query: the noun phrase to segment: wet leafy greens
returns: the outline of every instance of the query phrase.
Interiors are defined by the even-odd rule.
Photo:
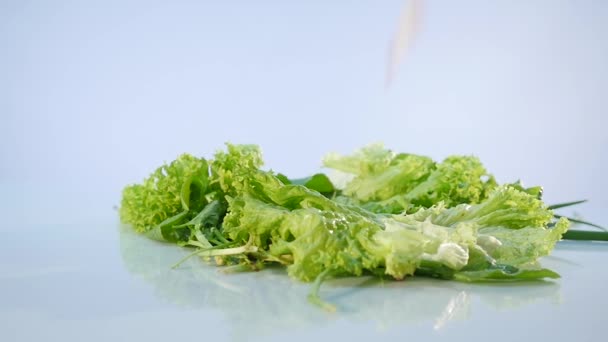
[[[369,274],[402,279],[408,276],[417,275],[471,282],[527,280],[559,277],[554,271],[537,267],[537,259],[550,253],[556,243],[568,229],[569,223],[566,218],[555,219],[552,210],[542,202],[540,187],[524,188],[518,183],[499,185],[474,156],[451,156],[438,164],[427,157],[410,154],[397,154],[379,145],[371,145],[350,156],[328,155],[324,160],[325,166],[354,175],[343,189],[337,189],[327,176],[319,174],[303,179],[290,179],[284,175],[261,169],[263,163],[260,149],[256,145],[227,145],[227,150],[218,152],[209,160],[184,154],[170,164],[161,166],[140,184],[130,185],[124,189],[120,212],[121,220],[148,237],[195,248],[194,255],[212,259],[221,265],[240,265],[257,269],[269,263],[285,264],[291,277],[304,281],[315,281],[309,300],[326,308],[332,308],[318,297],[318,287],[325,278]]]

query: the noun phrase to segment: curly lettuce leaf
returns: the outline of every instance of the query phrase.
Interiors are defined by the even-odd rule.
[[[343,193],[346,197],[370,211],[381,213],[391,213],[414,212],[421,208],[428,208],[440,202],[449,207],[464,203],[474,204],[484,200],[492,189],[496,187],[496,183],[492,175],[487,172],[477,157],[469,156],[452,156],[437,164],[427,157],[410,154],[397,154],[379,145],[371,145],[356,152],[351,156],[328,155],[324,160],[324,166],[357,175],[345,186]]]
[[[349,274],[360,275],[364,269],[373,269],[379,261],[370,259],[361,245],[362,241],[367,241],[371,232],[381,230],[382,226],[354,208],[349,208],[332,201],[315,191],[300,185],[285,185],[275,177],[267,173],[260,173],[250,179],[247,193],[230,200],[229,212],[224,221],[224,230],[231,239],[244,242],[250,241],[261,250],[267,250],[273,260],[281,260],[289,264],[288,271],[291,276],[306,281],[312,281],[326,269],[331,269],[336,274]]]
[[[499,263],[515,265],[523,265],[533,263],[541,257],[548,255],[569,227],[568,219],[562,218],[552,228],[536,227],[527,227],[515,230],[504,227],[487,227],[479,229],[479,239],[486,242],[486,248],[491,256]]]
[[[434,167],[434,163],[430,158],[411,154],[402,154],[395,157],[387,168],[377,173],[364,176],[355,177],[352,181],[348,183],[344,190],[344,194],[354,198],[362,203],[386,200],[394,196],[410,192],[430,175]]]
[[[350,156],[343,156],[333,153],[326,156],[323,161],[324,166],[355,175],[353,179],[349,181],[343,190],[345,195],[362,203],[386,200],[396,195],[407,192],[428,177],[431,171],[435,168],[435,164],[430,158],[411,154],[397,154],[385,148],[379,143],[362,148]]]
[[[382,144],[377,143],[369,145],[357,151],[353,155],[347,156],[342,156],[336,153],[331,153],[325,156],[323,160],[324,166],[344,172],[360,176],[366,176],[372,174],[376,174],[388,168],[396,155],[395,153],[390,150],[384,148]]]
[[[503,185],[491,191],[487,199],[477,204],[462,204],[447,209],[445,204],[441,203],[430,208],[421,210],[409,216],[410,217],[420,220],[430,217],[432,221],[438,224],[449,226],[459,222],[466,221],[474,222],[481,227],[485,227],[500,226],[513,229],[517,229],[527,227],[546,227],[553,217],[553,212],[540,200],[536,197],[525,192],[516,189],[508,185]]]
[[[125,187],[120,208],[120,215],[122,222],[130,224],[139,232],[145,232],[156,228],[176,225],[186,218],[189,211],[197,211],[202,209],[206,203],[205,196],[209,180],[207,160],[201,158],[197,158],[184,153],[168,165],[161,166],[140,184],[136,184]]]
[[[477,203],[486,198],[489,191],[494,188],[496,184],[492,175],[488,174],[486,170],[477,157],[469,156],[452,156],[445,159],[442,163],[438,164],[436,168],[425,181],[421,183],[411,191],[406,194],[406,199],[415,205],[423,207],[429,207],[437,203],[442,202],[449,207],[463,203],[467,203],[472,204]]]
[[[496,183],[492,175],[488,174],[483,166],[476,157],[468,156],[452,156],[447,158],[441,163],[437,164],[435,169],[423,180],[410,189],[387,199],[366,203],[362,206],[374,212],[389,213],[414,212],[421,208],[427,208],[439,203],[449,207],[464,203],[473,204],[483,201],[488,195],[490,191],[496,187]]]
[[[220,191],[227,195],[232,196],[236,195],[243,189],[243,185],[247,178],[251,173],[256,172],[263,164],[263,160],[261,150],[258,145],[235,145],[226,143],[227,151],[218,151],[215,155],[211,163],[212,179],[212,184],[219,186]]]

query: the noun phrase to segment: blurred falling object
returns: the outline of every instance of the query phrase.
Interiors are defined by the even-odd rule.
[[[423,0],[406,0],[400,15],[396,32],[389,44],[385,83],[385,87],[388,88],[396,77],[398,66],[411,44],[420,24],[420,14]]]

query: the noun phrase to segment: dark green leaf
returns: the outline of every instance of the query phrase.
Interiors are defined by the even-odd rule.
[[[285,185],[292,184],[292,181],[285,175],[281,173],[279,173],[275,176]]]
[[[321,193],[331,193],[335,191],[335,187],[334,186],[329,179],[325,174],[320,173],[312,176],[307,182],[303,185],[310,189],[315,190]]]
[[[174,242],[183,241],[187,240],[189,233],[189,228],[182,228],[178,225],[184,220],[188,213],[188,211],[184,211],[176,215],[168,218],[152,229],[143,233],[148,237],[155,240],[162,241]]]
[[[321,173],[317,173],[312,176],[303,178],[287,180],[288,184],[283,180],[277,176],[284,184],[302,185],[308,188],[316,191],[326,195],[334,193],[336,190],[333,184],[325,174]]]
[[[206,228],[219,227],[224,215],[226,212],[226,205],[217,200],[215,200],[205,206],[203,210],[193,218],[189,221],[177,227],[192,226]]]

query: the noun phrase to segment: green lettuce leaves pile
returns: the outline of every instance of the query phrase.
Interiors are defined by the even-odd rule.
[[[553,213],[542,201],[540,187],[525,188],[519,183],[499,185],[475,156],[452,156],[439,163],[425,156],[392,152],[379,145],[368,146],[350,156],[328,155],[324,160],[324,166],[352,175],[352,179],[340,190],[323,173],[304,179],[292,180],[282,174],[261,169],[263,162],[259,146],[227,144],[227,150],[218,152],[209,160],[184,154],[170,164],[161,166],[141,183],[124,188],[120,212],[121,220],[148,237],[195,248],[194,254],[213,260],[220,265],[238,265],[256,270],[270,263],[286,265],[289,276],[304,281],[315,281],[310,300],[327,308],[331,307],[318,298],[318,287],[326,277],[357,276],[367,274],[401,279],[414,275],[469,282],[526,280],[559,277],[556,273],[538,266],[537,258],[548,255],[569,227],[568,219],[555,220]]]

